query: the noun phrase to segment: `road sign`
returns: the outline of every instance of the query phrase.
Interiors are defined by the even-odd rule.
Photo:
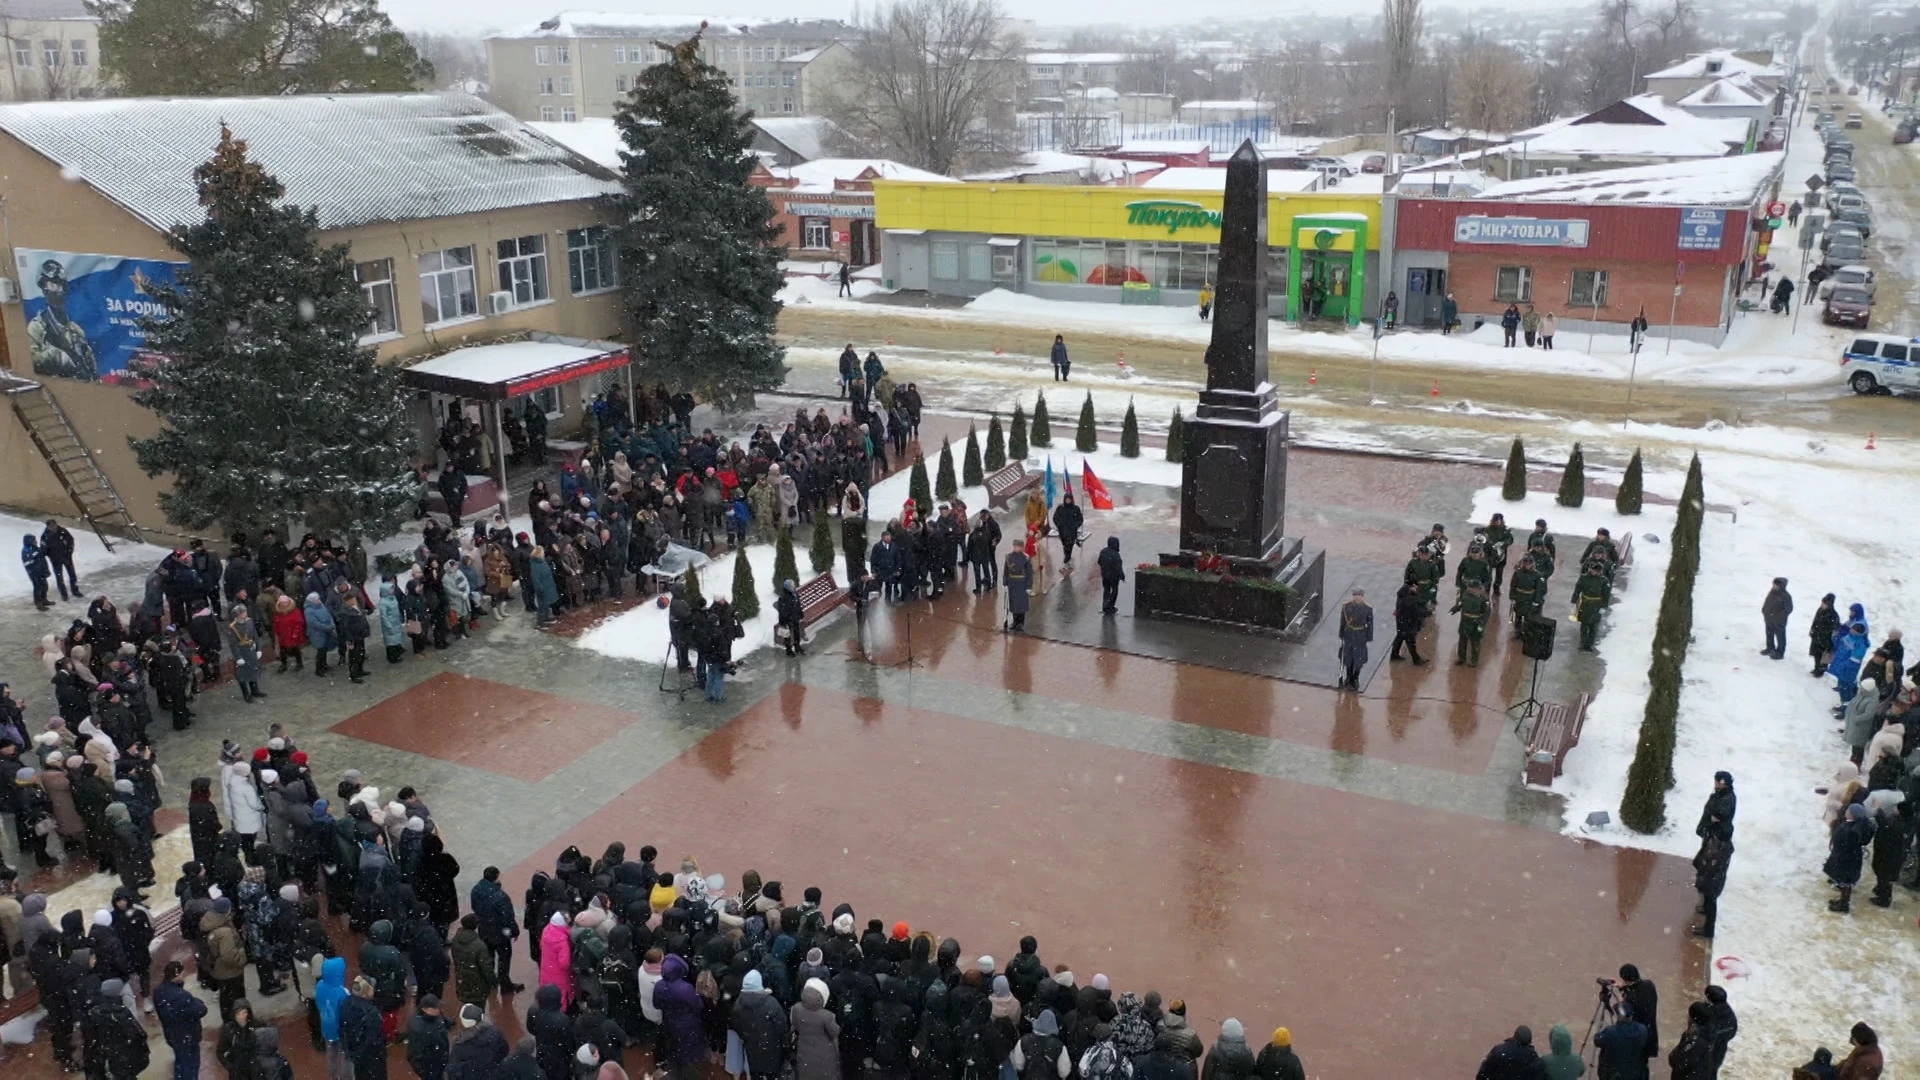
[[[1787,208],[1785,204],[1777,201],[1769,204],[1767,212],[1769,218],[1776,218],[1785,214]]]

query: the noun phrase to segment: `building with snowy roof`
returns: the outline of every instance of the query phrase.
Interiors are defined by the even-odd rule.
[[[1754,145],[1765,121],[1735,115],[1697,116],[1650,93],[1617,101],[1585,115],[1558,118],[1512,134],[1509,142],[1428,161],[1407,172],[1477,168],[1508,179],[1559,173],[1584,172],[1715,158],[1740,153]]]
[[[1709,83],[1677,100],[1674,105],[1690,115],[1711,120],[1738,119],[1758,122],[1762,127],[1774,115],[1779,92],[1764,85],[1752,76],[1743,72],[1727,76]]]
[[[565,122],[592,117],[609,117],[645,68],[666,59],[660,44],[672,45],[702,32],[701,59],[728,73],[740,104],[763,116],[804,114],[800,90],[804,66],[793,59],[857,37],[855,29],[837,20],[734,18],[681,14],[645,14],[625,12],[563,11],[548,18],[492,36],[486,42],[492,100],[520,119]]]
[[[136,467],[124,437],[152,432],[156,422],[127,395],[128,362],[142,351],[136,317],[153,309],[146,286],[175,278],[184,262],[166,240],[168,230],[204,220],[192,172],[213,154],[224,124],[285,187],[287,203],[314,207],[324,242],[348,246],[370,314],[362,341],[387,360],[402,360],[535,333],[603,341],[622,332],[606,197],[620,190],[613,172],[477,98],[463,94],[403,93],[232,98],[127,98],[0,105],[0,173],[7,177],[9,280],[4,281],[5,366],[22,376],[41,378],[81,432],[137,521],[157,526],[156,484]],[[4,469],[0,478],[0,502],[43,507],[52,477],[30,469]],[[84,342],[87,381],[33,325],[46,319],[50,302],[64,308],[65,333]],[[577,410],[580,390],[542,389],[540,399],[560,428]],[[0,419],[0,445],[12,450],[28,446],[11,413]]]
[[[1767,257],[1773,235],[1764,229],[1769,201],[1782,174],[1784,154],[1769,152],[1595,172],[1540,176],[1501,183],[1465,197],[1427,197],[1417,185],[1421,173],[1405,178],[1390,203],[1391,248],[1388,273],[1401,299],[1402,323],[1438,327],[1443,300],[1451,293],[1465,322],[1494,321],[1509,304],[1556,315],[1561,332],[1572,334],[1597,326],[1617,333],[1641,313],[1658,333],[1717,345],[1724,339],[1740,287]]]
[[[1747,52],[1728,49],[1716,49],[1694,55],[1676,64],[1644,76],[1645,92],[1674,103],[1713,82],[1732,75],[1745,75],[1769,91],[1779,90],[1787,75],[1785,68],[1773,61],[1771,52]]]
[[[890,180],[930,184],[958,184],[955,179],[885,159],[823,158],[784,167],[758,164],[748,182],[765,189],[775,209],[774,223],[782,232],[775,242],[785,247],[793,260],[846,263],[856,268],[880,262],[880,246],[876,230],[873,181]]]

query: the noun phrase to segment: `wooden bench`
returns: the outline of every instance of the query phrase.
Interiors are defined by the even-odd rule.
[[[1566,755],[1578,742],[1590,699],[1588,695],[1582,693],[1573,706],[1551,702],[1543,703],[1527,740],[1524,779],[1528,784],[1550,788],[1554,779],[1562,773]]]
[[[985,485],[987,491],[989,508],[1004,509],[1009,506],[1014,497],[1040,484],[1042,479],[1039,474],[1027,472],[1021,462],[1012,462],[986,478]]]
[[[801,606],[802,616],[801,620],[803,632],[849,600],[850,595],[848,591],[839,587],[830,571],[806,580],[797,587],[796,593]],[[784,645],[783,627],[776,627],[775,634],[776,644]]]

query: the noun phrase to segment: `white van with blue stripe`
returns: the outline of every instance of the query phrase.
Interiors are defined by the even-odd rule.
[[[1920,390],[1920,339],[1888,334],[1860,334],[1843,351],[1840,363],[1849,386],[1858,394],[1889,393]]]

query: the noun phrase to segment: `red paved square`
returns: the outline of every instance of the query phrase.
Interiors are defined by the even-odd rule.
[[[1685,860],[1584,844],[1548,833],[1105,747],[790,684],[577,825],[511,872],[511,893],[570,844],[597,855],[610,840],[658,845],[664,869],[689,852],[735,887],[746,868],[783,883],[791,900],[810,884],[854,905],[858,922],[876,916],[959,938],[968,957],[988,951],[1004,964],[1022,934],[1035,933],[1048,964],[1069,963],[1083,981],[1103,971],[1120,987],[1184,998],[1209,1044],[1226,1016],[1241,1018],[1255,1047],[1284,1023],[1316,1076],[1469,1076],[1486,1049],[1523,1021],[1543,1033],[1556,1021],[1580,1031],[1592,1009],[1593,978],[1631,960],[1664,988],[1662,1029],[1679,1031],[1688,997],[1703,984],[1703,952],[1685,933],[1695,900]]]
[[[531,782],[540,781],[635,721],[633,714],[464,675],[443,672],[331,727],[337,733]]]

